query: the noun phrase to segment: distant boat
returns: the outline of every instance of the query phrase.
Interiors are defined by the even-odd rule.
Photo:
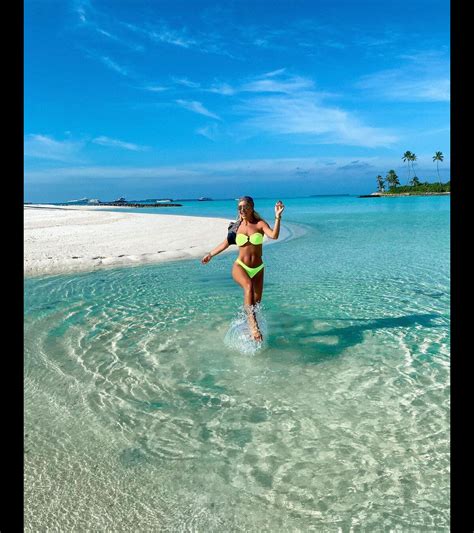
[[[154,203],[168,203],[174,201],[171,199],[158,199],[154,201],[156,202]]]
[[[200,201],[212,201],[212,198],[206,197],[201,197],[197,200]]]

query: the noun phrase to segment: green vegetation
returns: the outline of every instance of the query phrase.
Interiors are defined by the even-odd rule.
[[[444,183],[430,183],[426,182],[417,184],[419,185],[405,186],[400,186],[390,187],[387,192],[391,194],[410,193],[431,193],[450,192],[450,181]]]
[[[421,182],[416,175],[410,181],[410,162],[414,175],[415,173],[414,163],[418,157],[410,151],[406,151],[402,156],[402,160],[407,163],[408,175],[408,184],[403,186],[400,185],[398,176],[393,169],[389,170],[384,181],[381,175],[376,176],[378,192],[382,194],[386,193],[391,194],[402,194],[411,193],[415,194],[434,193],[441,193],[450,192],[450,181],[441,184],[439,173],[439,163],[445,159],[441,151],[437,151],[433,157],[433,162],[436,162],[439,181],[435,183]]]
[[[386,182],[389,187],[389,189],[395,188],[400,185],[399,181],[398,176],[392,168],[387,174],[386,178]]]
[[[384,192],[385,190],[384,180],[381,175],[379,175],[376,177],[377,181],[378,191],[380,192]]]

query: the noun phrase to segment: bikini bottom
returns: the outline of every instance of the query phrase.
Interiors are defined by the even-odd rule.
[[[238,258],[235,262],[241,266],[242,266],[249,276],[251,278],[252,278],[265,267],[263,261],[262,264],[254,268],[249,267],[239,259]]]

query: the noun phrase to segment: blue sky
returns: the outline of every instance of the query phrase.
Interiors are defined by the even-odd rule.
[[[58,202],[85,197],[109,200],[124,195],[127,199],[212,197],[229,199],[240,195],[293,197],[312,194],[365,193],[376,189],[376,176],[394,168],[403,184],[408,181],[408,169],[401,156],[408,149],[416,154],[415,172],[422,181],[438,181],[434,153],[441,150],[445,160],[438,165],[442,182],[450,178],[450,10],[448,1],[320,0],[251,1],[35,0],[24,0],[24,133],[25,201]]]

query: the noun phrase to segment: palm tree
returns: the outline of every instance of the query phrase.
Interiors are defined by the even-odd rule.
[[[414,163],[417,159],[417,157],[414,152],[413,154],[412,152],[411,156],[410,161],[411,159],[412,167],[414,174],[415,175]]]
[[[437,151],[433,157],[433,162],[436,161],[437,167],[438,178],[440,182],[439,170],[439,166],[438,163],[439,161],[443,162],[444,158],[444,157],[442,153],[443,152]]]
[[[420,184],[420,182],[417,176],[413,176],[415,177],[411,180],[410,185],[415,186],[421,185]]]
[[[384,181],[381,175],[378,175],[376,178],[378,186],[378,191],[380,192],[384,192],[385,188],[384,185]]]
[[[404,153],[402,158],[403,162],[407,162],[408,172],[408,181],[410,178],[410,166],[409,166],[413,153],[412,155],[411,151],[407,151]]]
[[[392,169],[387,173],[386,180],[389,185],[389,187],[395,187],[399,185],[400,185],[400,183],[397,175],[393,169]]]

